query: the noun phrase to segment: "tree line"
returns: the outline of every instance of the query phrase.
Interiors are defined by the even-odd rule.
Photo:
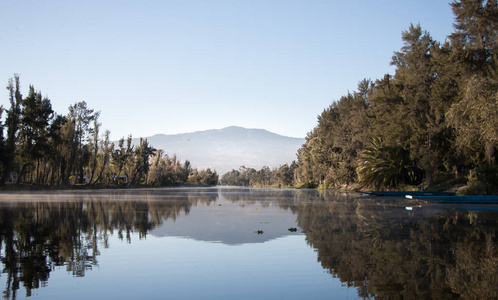
[[[293,187],[295,179],[294,175],[298,165],[294,160],[291,164],[285,164],[277,168],[271,169],[267,165],[258,170],[251,168],[246,168],[245,166],[241,166],[238,170],[233,170],[224,174],[220,180],[221,185],[252,187]]]
[[[96,185],[150,185],[155,186],[189,184],[216,185],[219,177],[215,171],[193,169],[188,161],[182,163],[174,156],[170,158],[161,150],[157,150],[148,143],[146,139],[140,138],[139,144],[133,145],[131,135],[115,143],[110,140],[110,134],[108,130],[101,134],[100,113],[88,107],[85,101],[75,103],[68,108],[68,113],[64,115],[54,112],[49,97],[42,97],[41,91],[36,91],[33,85],[29,85],[29,91],[26,97],[21,94],[20,81],[18,74],[8,81],[10,108],[0,107],[0,118],[5,111],[5,121],[0,123],[0,186],[5,183],[30,184],[40,186],[68,186],[77,184]]]
[[[412,25],[402,33],[403,47],[393,55],[391,65],[395,66],[395,73],[376,80],[365,79],[360,81],[356,91],[347,93],[323,111],[318,117],[318,125],[307,135],[305,144],[298,150],[298,166],[296,170],[296,185],[307,186],[324,185],[330,187],[357,185],[382,189],[396,188],[402,185],[418,185],[425,181],[430,182],[463,178],[468,181],[467,192],[482,193],[497,193],[498,169],[496,165],[498,138],[498,42],[498,6],[496,0],[463,0],[450,3],[455,16],[454,31],[444,43],[437,42],[419,25]]]

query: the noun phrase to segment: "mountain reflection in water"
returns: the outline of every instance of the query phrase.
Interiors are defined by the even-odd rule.
[[[342,194],[319,191],[211,188],[186,189],[168,189],[18,193],[5,193],[0,196],[0,242],[2,269],[0,286],[6,299],[28,296],[38,297],[32,293],[38,289],[50,289],[50,275],[61,267],[75,277],[90,276],[91,270],[100,266],[99,259],[104,248],[112,256],[114,245],[109,242],[114,237],[128,243],[152,243],[147,237],[151,235],[155,238],[175,236],[205,242],[213,242],[240,247],[257,243],[264,243],[294,235],[305,237],[307,243],[316,251],[315,256],[323,269],[329,273],[330,283],[338,278],[345,289],[354,288],[358,298],[475,299],[498,298],[498,255],[497,251],[498,209],[492,206],[454,208],[442,205],[433,205],[414,200],[376,198],[364,199],[355,194]],[[301,257],[286,257],[286,249],[278,249],[286,268],[298,263]],[[310,298],[327,298],[335,295],[316,294],[317,288],[304,286],[305,291]],[[243,248],[231,248],[229,253],[244,252]],[[259,288],[264,296],[271,290]],[[120,274],[117,270],[112,276],[119,278]],[[199,249],[199,256],[203,256],[203,249]],[[18,293],[22,286],[26,293]],[[246,292],[245,297],[255,296]],[[285,279],[274,278],[275,282]],[[277,266],[260,266],[270,268]]]

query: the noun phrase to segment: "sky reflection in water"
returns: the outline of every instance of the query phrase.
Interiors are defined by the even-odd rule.
[[[266,243],[246,244],[234,247],[218,243],[211,243],[173,237],[156,238],[148,236],[146,241],[134,242],[127,244],[114,238],[110,249],[103,250],[99,260],[99,267],[89,272],[83,278],[73,278],[63,268],[52,273],[47,288],[37,289],[35,298],[51,298],[56,297],[78,299],[98,298],[117,299],[162,299],[167,298],[176,299],[263,298],[302,299],[314,295],[335,295],[341,298],[357,298],[356,289],[344,289],[339,280],[334,280],[324,271],[316,260],[316,253],[304,242],[304,235],[280,238]]]
[[[312,191],[211,188],[207,189],[167,189],[65,192],[61,193],[0,194],[0,233],[2,268],[0,286],[6,299],[20,299],[30,295],[34,299],[70,298],[75,299],[198,298],[271,298],[300,299],[334,298],[347,299],[376,297],[399,298],[493,298],[498,295],[498,257],[497,253],[498,207],[492,205],[455,207],[429,204],[414,200],[378,198],[368,199],[352,194]]]
[[[17,203],[9,202],[5,194],[0,205],[3,216],[11,214],[14,229],[15,249],[20,252],[22,240],[40,240],[30,245],[37,249],[45,240],[51,240],[42,252],[47,254],[52,246],[59,249],[57,255],[47,255],[46,263],[51,271],[26,270],[27,266],[10,273],[20,279],[20,289],[16,289],[7,272],[2,273],[0,288],[11,298],[21,299],[30,294],[35,299],[64,298],[80,299],[91,298],[121,299],[152,298],[260,298],[300,298],[332,295],[356,299],[357,293],[354,288],[344,288],[340,280],[332,278],[317,262],[316,253],[306,242],[304,234],[296,226],[296,216],[288,206],[294,201],[293,192],[275,194],[264,191],[197,189],[189,190],[162,190],[102,192],[85,193],[80,191],[56,194],[37,193],[10,195]],[[9,258],[6,253],[8,233],[2,236],[2,259],[21,262],[26,257],[19,253]],[[48,280],[41,280],[38,288],[23,288],[24,280],[42,277],[38,273],[48,274]],[[62,242],[60,237],[53,239],[53,235],[64,234],[65,229],[59,232],[58,221],[64,228],[70,223],[71,241]],[[34,221],[29,231],[19,223]],[[69,254],[61,254],[70,244],[75,249]],[[297,228],[297,232],[290,232],[289,228]],[[57,266],[56,260],[66,261]],[[8,225],[8,217],[1,225]],[[34,237],[40,231],[45,234]]]

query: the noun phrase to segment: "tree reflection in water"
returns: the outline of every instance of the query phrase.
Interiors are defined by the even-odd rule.
[[[497,248],[498,212],[456,210],[441,206],[425,205],[408,211],[402,201],[379,200],[375,201],[329,195],[321,206],[313,205],[301,206],[298,211],[298,224],[306,233],[308,243],[318,250],[318,259],[324,268],[350,286],[357,287],[360,296],[366,298],[371,297],[393,299],[403,298],[414,299],[498,299],[498,255]]]
[[[166,201],[160,201],[161,197],[153,192],[143,192],[137,195],[127,192],[114,192],[111,196],[87,195],[83,201],[81,195],[75,194],[65,195],[64,201],[59,200],[59,195],[48,195],[43,197],[45,201],[37,202],[24,201],[5,203],[0,203],[0,239],[1,259],[3,266],[2,275],[6,273],[6,288],[4,298],[14,300],[22,282],[27,297],[31,296],[32,290],[46,285],[51,271],[56,267],[63,267],[75,277],[83,277],[87,271],[98,265],[99,247],[109,248],[109,235],[117,231],[118,237],[130,243],[132,234],[137,232],[140,238],[144,238],[149,231],[169,219],[176,219],[181,213],[188,214],[192,206],[216,201],[218,196],[212,193],[197,193],[193,195],[168,197]]]
[[[50,194],[44,201],[0,202],[0,244],[5,284],[4,298],[14,299],[22,283],[28,296],[37,288],[45,285],[55,267],[64,267],[74,276],[84,276],[87,271],[98,265],[99,247],[109,248],[109,236],[115,234],[130,244],[133,233],[144,239],[149,232],[167,220],[175,220],[182,214],[188,215],[190,210],[197,205],[209,205],[218,199],[218,192],[226,199],[242,206],[260,203],[263,208],[272,203],[297,215],[297,226],[305,233],[308,244],[317,250],[318,260],[324,269],[348,286],[357,288],[359,296],[364,298],[411,299],[498,298],[498,255],[497,250],[498,212],[457,210],[446,207],[401,200],[365,200],[352,195],[313,191],[271,190],[199,190],[188,191],[176,190],[165,191],[115,192],[106,194],[92,193],[83,195],[69,194],[60,199]],[[420,205],[412,210],[405,210],[406,205]]]

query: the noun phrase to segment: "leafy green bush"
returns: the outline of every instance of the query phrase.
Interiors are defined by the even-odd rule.
[[[314,188],[318,187],[318,184],[313,180],[311,180],[301,185],[299,188]]]
[[[364,148],[359,157],[359,165],[357,169],[360,183],[363,187],[373,186],[377,189],[384,188],[392,189],[404,184],[416,184],[420,182],[421,176],[421,170],[417,168],[415,162],[411,160],[409,151],[400,146],[384,146],[381,138],[373,138],[370,146]]]

